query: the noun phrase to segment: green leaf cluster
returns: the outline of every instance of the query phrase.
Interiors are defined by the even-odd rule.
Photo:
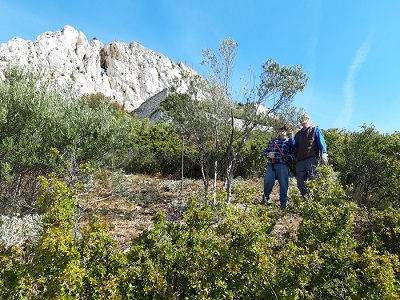
[[[236,187],[233,192],[235,203],[229,204],[220,200],[215,207],[204,203],[201,195],[194,195],[187,203],[183,219],[178,222],[168,220],[162,211],[153,216],[153,227],[132,239],[129,251],[122,251],[106,232],[108,228],[101,220],[94,218],[87,227],[79,229],[76,222],[79,215],[75,193],[64,183],[52,176],[41,180],[43,193],[39,201],[44,211],[42,231],[39,239],[27,242],[21,247],[0,245],[0,296],[5,299],[256,299],[400,299],[399,229],[400,217],[399,211],[393,208],[381,211],[369,211],[356,206],[329,167],[320,168],[320,177],[308,185],[309,193],[306,199],[291,197],[297,211],[280,211],[276,208],[252,204],[251,198],[255,191],[245,185]],[[289,226],[294,217],[298,222]]]
[[[124,254],[118,251],[115,241],[110,238],[106,231],[105,224],[99,220],[93,219],[88,227],[81,231],[76,227],[79,214],[77,204],[76,195],[67,185],[53,175],[48,178],[41,177],[41,185],[42,195],[39,200],[39,204],[44,211],[41,236],[36,240],[29,240],[21,247],[0,245],[0,295],[1,299],[122,299],[118,287],[121,268],[124,264]]]
[[[352,200],[360,206],[374,207],[380,209],[391,206],[398,208],[400,207],[400,196],[398,187],[400,186],[400,178],[399,174],[400,170],[400,136],[398,133],[387,135],[379,133],[372,127],[363,126],[362,130],[358,132],[339,131],[334,128],[324,132],[328,146],[330,161],[337,172],[342,185],[349,187],[350,193]]]
[[[6,81],[0,83],[0,192],[1,210],[4,214],[10,211],[32,207],[38,195],[38,185],[37,176],[63,170],[72,179],[78,171],[79,165],[91,161],[101,164],[117,149],[121,148],[122,144],[132,127],[131,121],[132,117],[118,110],[103,97],[94,104],[84,97],[80,99],[75,97],[73,91],[61,91],[56,87],[50,85],[46,78],[37,73],[30,73],[19,69],[14,68],[6,70]]]

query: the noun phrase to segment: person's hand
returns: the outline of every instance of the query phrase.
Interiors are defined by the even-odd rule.
[[[292,159],[293,158],[289,155],[285,154],[282,155],[282,160],[285,162],[290,162]]]
[[[328,154],[326,153],[322,153],[321,160],[323,165],[328,165]]]
[[[275,156],[274,152],[269,152],[268,155],[269,158],[273,159]]]

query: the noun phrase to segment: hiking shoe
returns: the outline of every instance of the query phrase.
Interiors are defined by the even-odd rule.
[[[269,200],[267,199],[266,198],[264,194],[262,197],[261,204],[265,205],[268,204]]]
[[[296,212],[295,208],[290,204],[285,205],[287,206],[282,206],[281,204],[281,208],[280,206],[281,210],[282,210],[288,213],[292,213],[291,214]]]

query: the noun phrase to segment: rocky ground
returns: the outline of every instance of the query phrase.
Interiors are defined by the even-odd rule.
[[[83,212],[81,221],[85,223],[90,215],[94,214],[99,215],[109,224],[111,236],[115,239],[122,248],[128,248],[130,239],[141,232],[152,227],[151,217],[159,210],[164,211],[170,220],[176,221],[180,219],[186,202],[192,194],[199,193],[203,190],[203,184],[201,180],[184,179],[183,184],[183,188],[181,193],[181,181],[167,178],[160,176],[128,175],[109,173],[96,176],[92,189],[87,193],[79,195],[79,203]],[[282,216],[274,231],[277,237],[282,236],[286,231],[295,232],[300,218],[295,214],[287,213]],[[261,200],[262,190],[262,179],[258,179],[246,181],[239,179],[235,183],[252,187],[255,194],[255,202]],[[275,204],[279,204],[278,187],[276,184],[271,198]]]

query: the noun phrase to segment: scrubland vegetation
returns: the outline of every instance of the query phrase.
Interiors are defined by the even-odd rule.
[[[308,183],[309,193],[305,200],[299,197],[296,187],[292,185],[290,197],[294,210],[282,211],[276,207],[261,205],[261,180],[266,163],[262,153],[272,133],[251,124],[270,126],[277,118],[258,119],[250,105],[225,106],[226,110],[248,122],[242,131],[221,122],[223,98],[216,107],[204,100],[201,105],[187,95],[171,94],[164,109],[179,122],[160,122],[153,124],[130,115],[101,94],[74,97],[72,93],[57,90],[37,76],[10,68],[0,86],[0,267],[0,299],[400,299],[400,133],[385,135],[378,132],[371,126],[365,126],[358,132],[334,129],[324,131],[329,150],[330,166],[319,168],[320,177]],[[118,200],[118,217],[125,205],[139,210],[152,204],[168,203],[152,214],[152,222],[134,230],[124,243],[120,243],[111,232],[108,216],[96,212],[97,206],[106,202]],[[178,110],[173,114],[172,107],[188,107],[192,107],[192,118],[179,118]],[[136,181],[131,177],[146,173],[146,178],[164,178],[156,184],[144,180]],[[212,123],[209,118],[219,113],[219,117]],[[203,184],[194,186],[196,179]]]

